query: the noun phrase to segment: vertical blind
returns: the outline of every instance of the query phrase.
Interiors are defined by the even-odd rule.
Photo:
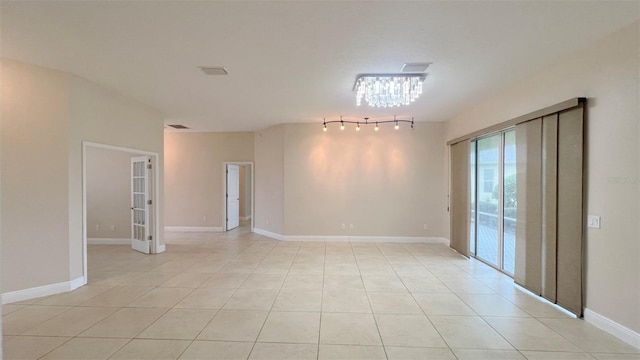
[[[582,317],[583,307],[583,136],[585,98],[576,98],[535,112],[449,142],[451,146],[451,247],[465,256],[469,255],[470,186],[469,161],[469,139],[515,125],[516,130],[517,208],[514,282]]]

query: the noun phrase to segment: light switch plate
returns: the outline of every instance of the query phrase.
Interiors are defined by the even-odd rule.
[[[595,228],[599,229],[600,227],[600,216],[592,215],[588,215],[588,221],[587,226],[591,228]]]

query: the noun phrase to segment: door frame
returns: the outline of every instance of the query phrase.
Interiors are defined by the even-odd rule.
[[[227,192],[226,169],[227,165],[233,165],[246,166],[249,168],[251,176],[251,206],[251,216],[250,231],[253,232],[254,228],[254,221],[255,217],[254,210],[255,195],[254,186],[255,182],[254,173],[254,162],[242,162],[226,161],[222,163],[222,224],[221,228],[223,232],[227,231],[227,212],[226,208],[227,204],[225,195]]]
[[[154,186],[153,193],[153,205],[152,203],[154,221],[154,225],[151,230],[152,234],[150,253],[155,254],[163,252],[165,248],[160,246],[159,242],[160,226],[160,214],[159,210],[160,196],[159,179],[160,173],[158,164],[160,158],[158,153],[135,149],[87,141],[82,141],[82,219],[83,257],[83,269],[85,280],[88,280],[87,234],[87,178],[86,174],[87,156],[87,148],[91,147],[119,151],[135,155],[150,156],[154,178],[153,181]]]

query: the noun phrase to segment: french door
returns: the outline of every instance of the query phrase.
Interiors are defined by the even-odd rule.
[[[147,156],[133,157],[131,160],[131,214],[132,237],[131,242],[132,249],[148,254],[150,253],[150,244],[152,239],[151,230],[152,215],[151,184],[151,158]]]
[[[516,181],[515,130],[512,129],[472,140],[470,147],[470,212],[471,216],[469,237],[470,253],[477,258],[509,274],[514,274],[515,253],[516,209],[517,205]]]

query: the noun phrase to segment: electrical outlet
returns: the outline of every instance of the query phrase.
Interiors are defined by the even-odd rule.
[[[342,230],[346,229],[346,224],[342,223],[340,227],[341,227]]]
[[[116,227],[115,225],[111,225],[110,229],[111,227],[111,231],[115,231]]]
[[[95,230],[100,230],[100,225],[98,224],[95,225]]]
[[[203,223],[206,222],[207,217],[205,216],[203,216],[202,219]]]
[[[352,231],[354,228],[354,224],[349,224],[349,227]]]
[[[423,229],[426,230],[428,229],[428,225],[427,224],[423,224]]]
[[[600,216],[592,215],[588,215],[588,219],[587,226],[591,228],[601,229],[600,228]]]
[[[269,219],[266,219],[266,223],[268,226],[269,222]]]

